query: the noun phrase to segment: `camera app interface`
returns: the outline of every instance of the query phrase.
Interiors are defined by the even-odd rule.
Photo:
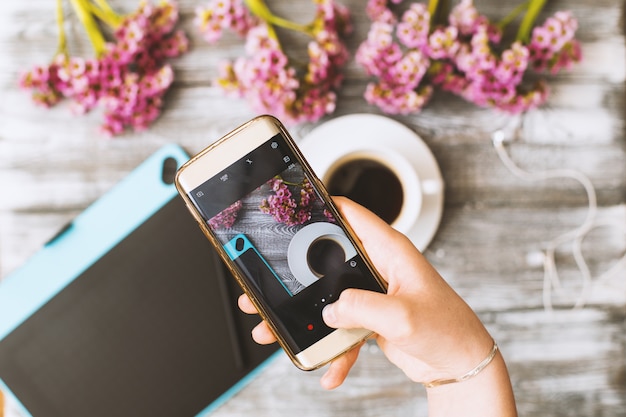
[[[194,190],[189,195],[228,254],[245,276],[260,298],[269,306],[275,322],[283,330],[293,351],[299,353],[334,330],[325,325],[321,317],[321,311],[325,305],[334,301],[343,289],[353,287],[382,291],[376,280],[326,206],[282,136],[278,134]]]

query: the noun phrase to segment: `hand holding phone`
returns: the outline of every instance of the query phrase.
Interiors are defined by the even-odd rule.
[[[370,331],[363,329],[332,329],[324,323],[321,312],[326,305],[335,301],[345,288],[359,288],[385,293],[385,284],[367,258],[360,244],[337,210],[321,182],[315,175],[282,124],[272,116],[260,116],[239,127],[202,151],[179,169],[176,179],[176,186],[199,225],[231,270],[241,286],[291,359],[299,368],[307,370],[316,369],[352,348],[370,335]]]
[[[407,237],[395,230],[369,210],[345,198],[335,198],[334,202],[351,223],[381,274],[389,280],[389,293],[384,295],[356,289],[345,290],[338,300],[324,308],[324,320],[331,326],[339,328],[355,328],[364,327],[375,331],[377,343],[385,355],[413,381],[424,383],[433,395],[428,395],[429,409],[432,413],[453,416],[517,416],[514,395],[504,360],[498,352],[496,344],[478,317],[463,300],[445,281]],[[358,352],[358,347],[335,360],[321,378],[321,385],[328,390],[341,386],[357,359]],[[264,320],[252,332],[254,340],[262,345],[277,341]],[[258,311],[247,295],[242,295],[238,302],[240,309],[250,315]]]

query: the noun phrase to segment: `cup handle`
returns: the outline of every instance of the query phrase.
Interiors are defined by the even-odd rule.
[[[422,193],[426,195],[432,195],[440,193],[443,191],[443,182],[439,179],[429,179],[420,181]]]

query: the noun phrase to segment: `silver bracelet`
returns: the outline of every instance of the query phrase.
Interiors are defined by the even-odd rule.
[[[496,354],[498,350],[498,346],[495,340],[493,340],[493,346],[487,357],[482,361],[474,368],[465,374],[460,377],[452,379],[440,379],[425,383],[421,383],[427,388],[430,388],[438,386],[447,384],[460,382],[465,381],[477,375],[478,374],[491,363]]]

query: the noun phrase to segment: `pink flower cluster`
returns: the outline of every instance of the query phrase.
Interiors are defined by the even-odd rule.
[[[462,0],[450,13],[447,26],[431,27],[431,15],[423,3],[414,3],[398,18],[388,6],[388,0],[369,0],[366,11],[373,22],[367,38],[357,49],[356,60],[368,74],[377,78],[377,82],[370,82],[365,93],[366,100],[389,114],[407,114],[420,111],[430,98],[435,87],[454,93],[479,106],[496,108],[511,113],[520,113],[541,105],[547,98],[547,86],[541,81],[528,86],[523,77],[529,68],[537,70],[549,69],[553,73],[581,59],[580,45],[573,37],[578,24],[569,12],[559,12],[542,26],[536,27],[527,46],[517,40],[507,48],[502,47],[500,29],[477,11],[471,0]],[[403,0],[392,0],[394,4]]]
[[[267,199],[263,199],[259,208],[263,213],[270,214],[276,221],[290,226],[302,224],[311,219],[312,204],[316,199],[314,191],[309,181],[305,178],[303,179],[299,193],[299,202],[296,202],[292,192],[286,183],[279,175],[269,180],[267,184],[273,192]]]
[[[83,114],[100,105],[104,110],[104,122],[101,130],[110,136],[122,133],[127,125],[137,130],[146,129],[159,115],[163,97],[174,78],[173,70],[166,60],[180,55],[188,49],[188,40],[183,31],[174,29],[178,19],[178,9],[174,4],[165,2],[157,7],[143,1],[141,7],[121,23],[115,32],[115,43],[107,43],[105,52],[98,58],[88,59],[59,55],[47,66],[37,66],[22,75],[20,82],[22,87],[33,91],[33,101],[48,107],[53,106],[63,98],[71,99],[73,112]]]
[[[196,12],[195,23],[203,37],[209,43],[214,43],[221,38],[224,30],[228,29],[232,30],[241,36],[245,36],[250,29],[258,25],[259,21],[256,17],[252,16],[242,0],[212,0],[205,5],[197,7]]]
[[[239,200],[234,203],[230,206],[223,210],[208,221],[209,226],[214,230],[222,228],[231,228],[235,222],[238,214],[242,207],[242,202]]]
[[[212,43],[220,38],[224,29],[228,28],[246,37],[245,55],[222,65],[216,85],[224,91],[238,97],[245,98],[256,112],[273,114],[289,125],[305,121],[316,121],[335,110],[336,92],[343,80],[342,69],[350,56],[341,38],[351,31],[348,9],[330,0],[316,0],[316,16],[313,23],[304,28],[295,29],[290,26],[284,26],[288,29],[304,31],[312,38],[307,46],[308,62],[304,68],[297,67],[281,47],[272,23],[252,15],[241,0],[211,0],[205,7],[198,9],[196,22],[205,39]]]
[[[326,208],[323,209],[323,214],[324,216],[328,221],[333,223],[337,221],[336,220],[332,213]]]
[[[553,17],[548,18],[544,24],[533,29],[532,36],[528,47],[531,61],[534,69],[538,71],[548,70],[553,74],[558,72],[563,68],[569,69],[573,63],[581,60],[582,56],[580,44],[574,37],[578,26],[577,22],[570,12],[565,12],[561,11],[556,13]]]

